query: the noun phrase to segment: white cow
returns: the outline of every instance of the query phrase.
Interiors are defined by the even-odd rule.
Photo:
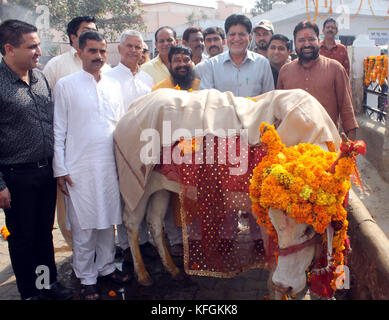
[[[216,90],[204,90],[192,93],[167,89],[162,89],[136,100],[124,118],[120,121],[114,134],[115,148],[121,192],[125,205],[123,221],[128,231],[128,236],[137,280],[143,285],[149,285],[153,282],[145,267],[141,256],[137,239],[139,226],[147,211],[146,219],[165,268],[173,277],[179,276],[179,270],[174,264],[165,245],[163,234],[163,220],[169,201],[169,191],[178,193],[180,187],[178,183],[170,181],[164,176],[153,170],[154,164],[141,162],[140,155],[148,145],[150,150],[161,149],[166,144],[145,139],[144,130],[155,129],[159,136],[163,136],[164,122],[169,121],[171,133],[183,127],[194,135],[194,129],[201,129],[211,133],[217,132],[217,129],[248,129],[248,145],[259,144],[259,125],[264,121],[270,124],[276,124],[279,136],[286,146],[307,142],[324,145],[328,141],[334,142],[337,149],[341,141],[337,130],[327,113],[317,100],[306,92],[299,89],[295,90],[273,91],[257,97],[257,102],[244,98],[234,97],[230,92],[222,93]],[[292,254],[279,257],[279,263],[273,275],[273,282],[278,289],[287,293],[299,292],[305,285],[305,270],[312,260],[314,252],[313,246],[308,245]],[[283,248],[299,244],[307,240],[314,235],[307,231],[308,226],[296,223],[280,212],[272,211],[272,220],[279,234],[279,246]],[[181,137],[177,136],[171,144]],[[159,155],[153,159],[160,160]]]

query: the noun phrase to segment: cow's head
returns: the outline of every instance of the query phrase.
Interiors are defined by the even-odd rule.
[[[312,227],[304,223],[298,223],[282,211],[277,209],[269,209],[269,216],[278,236],[279,254],[278,259],[278,263],[273,275],[272,280],[276,290],[284,294],[295,294],[303,290],[306,284],[306,270],[310,265],[314,257],[315,252],[316,234]]]

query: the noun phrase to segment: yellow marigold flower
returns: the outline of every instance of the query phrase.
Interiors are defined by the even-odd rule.
[[[278,153],[277,157],[280,163],[283,164],[285,163],[287,159],[286,158],[285,154],[281,152],[279,153]]]
[[[8,240],[7,239],[10,234],[10,233],[7,228],[8,227],[4,226],[1,228],[1,233],[3,237],[4,240]]]
[[[334,252],[333,257],[335,266],[343,263],[344,242],[346,238],[348,225],[347,212],[342,205],[345,197],[351,185],[350,176],[356,171],[355,158],[343,154],[339,156],[334,152],[328,152],[317,146],[307,143],[303,143],[287,148],[281,141],[274,127],[262,122],[260,127],[261,141],[267,151],[266,155],[253,171],[253,176],[250,182],[250,197],[252,201],[252,210],[258,218],[257,222],[265,227],[267,231],[277,242],[277,235],[268,215],[268,208],[277,208],[283,210],[299,223],[305,223],[313,226],[316,232],[325,236],[325,230],[332,221],[340,221],[340,226],[334,237],[333,246]]]
[[[310,198],[311,194],[314,191],[307,185],[305,186],[304,186],[300,194],[298,195],[301,197],[305,200],[308,200]]]

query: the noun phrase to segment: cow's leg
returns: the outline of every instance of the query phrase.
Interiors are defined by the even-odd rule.
[[[123,222],[127,230],[128,240],[132,256],[133,264],[134,268],[134,272],[138,282],[144,286],[148,286],[152,285],[152,280],[150,276],[145,267],[143,259],[140,252],[138,237],[139,233],[139,227],[144,217],[146,211],[146,207],[148,198],[147,197],[143,197],[135,210],[132,213],[126,205],[123,212]]]
[[[162,262],[164,266],[165,270],[171,274],[173,278],[176,278],[180,272],[174,263],[167,248],[164,237],[163,226],[164,217],[168,207],[170,195],[168,190],[160,190],[155,193],[151,196],[147,212],[146,220],[150,231],[152,235],[159,254]]]

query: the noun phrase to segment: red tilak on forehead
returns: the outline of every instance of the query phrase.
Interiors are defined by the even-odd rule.
[[[307,38],[309,37],[309,34],[308,33],[304,33],[304,37]]]

